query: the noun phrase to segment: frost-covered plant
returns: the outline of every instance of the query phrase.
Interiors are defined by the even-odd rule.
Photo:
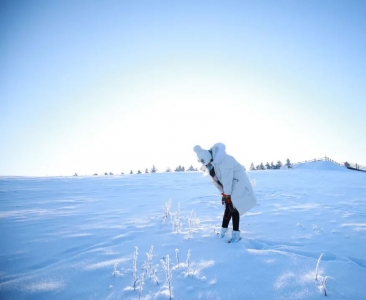
[[[313,230],[318,232],[322,232],[322,229],[318,226],[314,224],[313,224],[312,228]]]
[[[151,279],[151,271],[150,273],[151,267],[151,263],[153,255],[153,247],[152,245],[148,253],[146,253],[147,258],[144,262],[142,268],[142,269],[146,271],[147,274],[148,272]]]
[[[133,286],[135,292],[136,289],[136,284],[138,279],[137,276],[137,261],[138,251],[138,247],[135,246],[135,249],[133,259],[133,266],[132,270],[133,276]]]
[[[328,280],[329,276],[327,276],[322,279],[322,284],[324,292],[324,295],[327,296],[327,294],[326,281]]]
[[[157,263],[155,266],[151,266],[150,275],[156,283],[158,285],[159,285],[159,281],[156,275],[157,270],[159,266]]]
[[[161,225],[161,227],[163,223],[164,224],[167,218],[170,217],[171,214],[170,211],[172,201],[170,200],[168,201],[164,204],[163,211],[164,209],[164,215],[162,219]]]
[[[193,276],[194,274],[194,269],[192,269],[192,266],[190,258],[191,258],[191,249],[189,249],[187,253],[186,264],[187,269],[187,273],[185,273],[189,276]]]
[[[297,227],[301,227],[301,228],[305,229],[305,228],[302,224],[298,222],[296,225]]]
[[[180,219],[180,203],[178,203],[178,209],[176,213],[172,214],[171,215],[171,219],[172,231],[175,232],[180,233],[182,228],[182,223]]]
[[[162,258],[161,261],[161,263],[164,271],[165,271],[166,278],[166,282],[168,286],[170,298],[169,299],[173,298],[172,297],[172,281],[171,283],[172,277],[172,271],[170,268],[170,259],[168,254],[165,259],[165,262]]]
[[[114,264],[114,269],[113,276],[115,277],[117,273],[118,276],[119,272],[117,271],[117,267],[119,263],[117,260]]]
[[[140,276],[139,292],[139,300],[141,299],[142,291],[143,290],[144,278],[145,273],[143,271]]]
[[[197,225],[199,225],[200,221],[198,217],[197,219],[195,212],[192,210],[190,215],[188,219],[188,238],[190,238],[191,237],[194,230]]]
[[[326,283],[329,277],[330,276],[326,276],[324,277],[318,274],[319,272],[319,266],[322,258],[324,254],[325,253],[321,253],[320,257],[318,259],[315,272],[315,280],[318,281],[318,276],[320,279],[320,281],[323,288],[324,294],[326,297],[327,295],[327,290]]]
[[[321,253],[320,257],[318,259],[315,272],[315,280],[318,280],[318,274],[320,262],[322,258],[324,253]]]
[[[190,267],[190,254],[191,256],[190,252],[191,254],[191,249],[189,249],[187,253],[186,264],[188,270]]]
[[[170,217],[170,213],[171,205],[172,201],[170,200],[166,202],[164,208],[164,214],[165,220],[169,215]]]
[[[179,249],[175,249],[176,256],[177,268],[179,268]]]

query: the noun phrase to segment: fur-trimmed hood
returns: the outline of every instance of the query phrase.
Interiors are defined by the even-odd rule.
[[[213,145],[210,150],[212,151],[213,163],[214,164],[220,164],[223,160],[227,154],[226,153],[226,146],[222,143],[217,143]]]

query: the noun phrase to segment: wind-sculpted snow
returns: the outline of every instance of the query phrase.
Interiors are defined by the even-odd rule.
[[[304,166],[293,169],[249,172],[259,204],[242,218],[240,224],[242,240],[234,245],[226,243],[231,231],[224,240],[217,239],[223,211],[220,195],[202,173],[163,173],[101,177],[37,178],[16,177],[0,179],[0,299],[170,299],[202,299],[321,299],[325,293],[332,299],[366,299],[366,258],[365,254],[366,236],[366,173],[323,166]]]

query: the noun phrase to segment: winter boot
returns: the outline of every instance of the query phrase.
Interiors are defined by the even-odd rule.
[[[219,238],[224,238],[226,233],[228,229],[229,228],[223,228],[222,226],[221,231],[219,235]]]
[[[240,233],[240,231],[234,231],[233,229],[232,233],[232,237],[229,241],[229,243],[235,243],[241,240]]]

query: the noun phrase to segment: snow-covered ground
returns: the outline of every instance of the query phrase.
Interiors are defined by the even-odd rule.
[[[249,172],[259,204],[242,218],[240,223],[242,239],[239,243],[229,244],[217,238],[217,233],[220,228],[223,209],[220,196],[207,177],[199,172],[146,174],[117,176],[28,178],[24,177],[4,177],[0,179],[0,299],[169,299],[170,293],[166,278],[170,279],[172,298],[178,299],[325,299],[322,283],[326,280],[327,295],[331,299],[366,299],[366,173],[347,170],[326,161],[297,166],[293,169]]]

